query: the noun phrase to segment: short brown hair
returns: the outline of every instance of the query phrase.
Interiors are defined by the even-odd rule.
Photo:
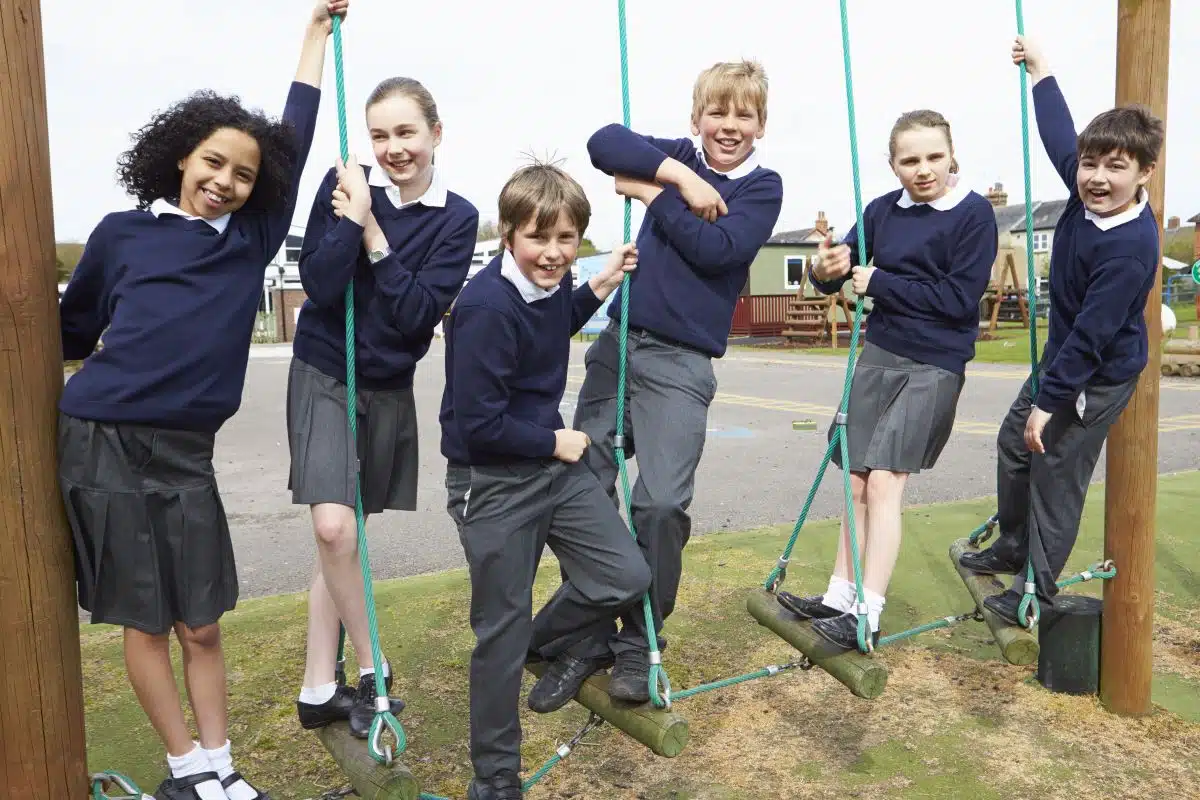
[[[927,109],[919,109],[912,111],[906,112],[899,117],[894,124],[889,137],[889,161],[895,161],[897,142],[900,134],[916,128],[936,128],[942,130],[946,138],[951,154],[950,173],[957,173],[960,169],[953,155],[953,143],[949,121],[941,113]]]
[[[724,108],[730,107],[753,108],[758,112],[760,124],[766,122],[767,110],[768,80],[764,69],[757,61],[743,60],[739,62],[718,62],[701,73],[694,84],[693,97],[692,122],[696,123],[706,107],[711,104]]]
[[[578,230],[581,238],[590,222],[591,207],[582,186],[562,169],[554,165],[536,162],[518,170],[505,184],[499,196],[499,229],[502,241],[509,243],[514,232],[531,220],[536,220],[536,228],[539,232],[546,231],[556,224],[561,214],[565,213]]]
[[[1125,105],[1102,113],[1093,119],[1078,136],[1077,147],[1080,158],[1102,156],[1115,151],[1127,154],[1136,160],[1141,168],[1149,167],[1158,160],[1164,140],[1165,128],[1162,120],[1152,114],[1145,105]]]

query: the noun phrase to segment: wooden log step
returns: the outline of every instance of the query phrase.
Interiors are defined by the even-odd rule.
[[[1038,641],[1034,634],[1021,627],[1012,625],[985,608],[982,600],[1009,588],[997,576],[976,574],[959,564],[959,557],[966,552],[977,552],[978,548],[972,547],[968,538],[961,538],[951,544],[950,555],[953,565],[972,596],[1006,661],[1015,665],[1028,665],[1037,662],[1039,651]]]
[[[847,651],[836,647],[811,630],[811,620],[802,620],[779,604],[775,595],[759,587],[747,596],[747,610],[762,625],[770,629],[806,656],[814,665],[818,666],[844,684],[855,696],[871,700],[883,692],[887,682],[887,668],[881,660],[854,650]]]
[[[670,710],[658,709],[650,702],[634,705],[611,699],[608,693],[609,674],[595,674],[586,680],[574,700],[647,747],[656,754],[668,758],[677,757],[685,748],[690,735],[687,720]],[[536,662],[525,665],[528,671],[540,678],[547,666],[545,662]]]
[[[402,762],[394,758],[390,767],[381,764],[374,760],[369,752],[367,740],[354,738],[349,731],[348,723],[342,721],[317,730],[318,737],[362,800],[417,800],[421,790],[416,779]]]

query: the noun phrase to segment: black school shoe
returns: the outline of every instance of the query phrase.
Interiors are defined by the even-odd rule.
[[[355,700],[355,704],[349,715],[349,728],[353,737],[361,739],[367,739],[376,713],[375,706],[377,695],[374,672],[361,676]],[[390,697],[392,685],[392,675],[389,668],[389,673],[385,678],[385,690],[389,693],[390,711],[394,717],[401,713],[405,707],[404,701]]]
[[[799,597],[784,591],[779,591],[776,596],[780,605],[802,619],[824,619],[837,617],[843,613],[824,604],[822,596]]]
[[[650,669],[648,652],[640,649],[630,649],[617,654],[610,679],[608,692],[611,698],[633,703],[645,703],[650,700],[649,685],[649,675]]]
[[[1019,610],[1023,595],[1010,589],[999,594],[985,598],[983,602],[984,608],[998,616],[1011,625],[1024,628],[1025,624],[1020,618]],[[1039,595],[1037,599],[1040,613],[1049,608],[1053,607],[1053,602]]]
[[[297,701],[297,713],[302,729],[311,730],[322,728],[334,722],[348,719],[357,702],[357,692],[352,688],[342,685],[338,685],[332,698],[324,703],[320,704],[313,704]]]
[[[612,666],[614,661],[611,655],[594,658],[580,659],[565,653],[553,660],[530,692],[527,703],[530,709],[538,713],[548,713],[560,709],[574,698],[583,684],[592,674]]]
[[[521,800],[523,795],[522,784],[516,773],[507,770],[501,772],[489,779],[473,778],[468,787],[467,800]]]
[[[1021,571],[1025,565],[1014,563],[995,554],[992,549],[990,548],[977,552],[964,552],[959,559],[960,565],[969,570],[978,574],[992,575],[999,574],[1015,574]]]
[[[239,773],[235,771],[221,781],[222,786],[227,789],[231,787],[237,782],[242,781],[252,790],[257,792],[253,800],[271,800],[269,795],[261,791],[254,786]]]
[[[857,632],[858,618],[856,614],[848,612],[832,618],[814,620],[811,627],[819,635],[827,641],[844,650],[858,650],[858,639]],[[877,646],[880,637],[879,632],[873,632],[872,637],[872,647]]]
[[[221,792],[224,793],[224,787],[215,771],[209,771],[181,778],[169,777],[161,783],[154,795],[155,800],[200,800],[195,787],[206,782],[214,782],[221,787]]]

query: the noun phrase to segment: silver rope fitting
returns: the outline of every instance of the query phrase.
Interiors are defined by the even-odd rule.
[[[834,424],[838,426],[846,426],[848,419],[848,415],[843,412],[839,412],[835,414],[834,420]]]
[[[654,665],[661,665],[662,659],[661,651],[655,650],[649,653],[649,664]]]
[[[625,445],[625,435],[615,435],[613,440],[613,444],[614,448],[624,449]]]
[[[1036,583],[1027,581],[1024,585],[1024,593],[1032,595],[1032,594],[1036,594]]]
[[[377,695],[375,699],[375,707],[376,713],[385,713],[390,711],[390,699],[386,696]]]
[[[556,752],[559,758],[563,759],[567,758],[572,751],[571,745],[567,744],[563,744],[558,748]]]

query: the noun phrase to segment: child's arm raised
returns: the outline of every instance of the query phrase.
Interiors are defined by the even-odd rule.
[[[294,158],[291,165],[290,182],[286,199],[282,206],[267,216],[266,231],[268,253],[273,256],[282,244],[291,225],[298,198],[299,185],[310,152],[316,125],[320,100],[320,88],[323,71],[327,39],[332,30],[332,16],[346,16],[350,0],[318,0],[305,29],[302,48],[297,69],[286,100],[282,120],[291,130]]]
[[[638,180],[629,181],[620,177],[616,178],[616,192],[646,202],[647,215],[656,219],[670,242],[696,272],[707,275],[717,275],[750,262],[770,236],[780,213],[782,201],[782,180],[777,174],[769,173],[748,186],[729,206],[727,212],[713,221],[697,216],[679,190],[673,187],[659,188]]]
[[[638,134],[619,124],[610,124],[596,132],[588,141],[588,150],[593,166],[612,177],[625,176],[650,185],[639,198],[648,205],[655,199],[663,184],[675,186],[693,213],[711,222],[728,210],[718,191],[681,161],[695,152],[695,144],[687,139],[662,139]]]
[[[998,248],[998,235],[994,215],[989,208],[983,208],[984,213],[974,214],[966,221],[951,255],[952,261],[944,275],[937,281],[913,281],[874,267],[857,267],[854,271],[855,291],[920,313],[962,319],[978,316],[979,301],[988,284]]]
[[[1033,87],[1032,92],[1035,114],[1039,133],[1047,154],[1067,188],[1074,194],[1076,187],[1076,170],[1078,161],[1077,136],[1072,117],[1056,80],[1053,76],[1039,47],[1026,37],[1017,37],[1012,49],[1012,59],[1015,64],[1025,63]]]
[[[454,415],[467,448],[472,451],[531,458],[555,456],[558,443],[555,431],[514,417],[508,413],[510,393],[508,385],[519,361],[515,331],[501,312],[484,306],[467,305],[458,307],[453,316],[455,350],[451,367],[454,386]]]
[[[109,323],[108,306],[108,293],[105,270],[106,248],[106,235],[103,219],[90,236],[79,261],[72,274],[59,305],[62,356],[64,360],[84,360],[93,353],[102,333]]]

